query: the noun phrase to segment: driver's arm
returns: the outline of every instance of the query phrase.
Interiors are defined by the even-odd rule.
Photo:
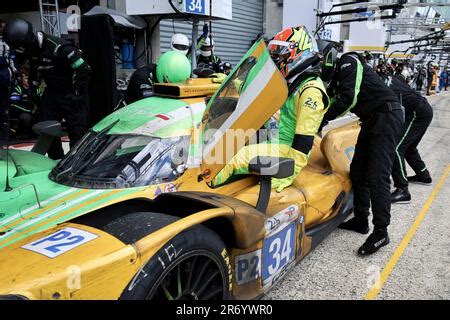
[[[320,90],[314,87],[310,87],[305,90],[298,99],[296,106],[297,110],[297,118],[295,135],[292,148],[299,152],[298,165],[296,160],[297,174],[298,174],[302,168],[306,165],[314,142],[314,139],[317,133],[326,111],[323,94]]]

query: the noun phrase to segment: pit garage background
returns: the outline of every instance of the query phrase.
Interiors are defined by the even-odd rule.
[[[258,36],[263,33],[264,7],[264,0],[246,0],[244,1],[233,1],[232,9],[233,13],[233,20],[230,21],[226,20],[213,22],[213,38],[216,45],[216,49],[215,54],[219,56],[224,62],[229,62],[236,65],[247,51]],[[163,20],[160,25],[160,30],[161,52],[163,53],[170,50],[170,42],[171,38],[174,33],[182,33],[191,38],[192,28],[192,23],[169,20]],[[201,33],[202,24],[199,25],[199,33]]]

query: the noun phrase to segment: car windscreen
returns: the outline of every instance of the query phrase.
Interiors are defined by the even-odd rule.
[[[163,139],[155,137],[135,135],[104,135],[100,137],[96,134],[91,132],[83,140],[81,145],[77,145],[60,163],[51,173],[50,178],[59,183],[76,187],[109,189],[114,188],[128,188],[162,184],[174,181],[184,173],[188,157],[190,136]]]

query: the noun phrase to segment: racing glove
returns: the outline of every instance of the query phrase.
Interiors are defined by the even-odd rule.
[[[215,73],[211,75],[210,78],[212,78],[213,83],[219,83],[219,84],[223,83],[223,81],[228,77],[225,74],[221,73]]]

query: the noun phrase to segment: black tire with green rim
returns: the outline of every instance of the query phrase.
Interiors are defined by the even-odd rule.
[[[206,227],[200,225],[189,229],[177,235],[167,243],[151,258],[126,287],[120,299],[133,300],[152,300],[157,301],[180,300],[226,300],[231,298],[231,268],[229,255],[223,242],[218,235]],[[135,213],[116,220],[106,226],[104,230],[126,243],[130,244],[178,220],[176,217],[155,213]]]

